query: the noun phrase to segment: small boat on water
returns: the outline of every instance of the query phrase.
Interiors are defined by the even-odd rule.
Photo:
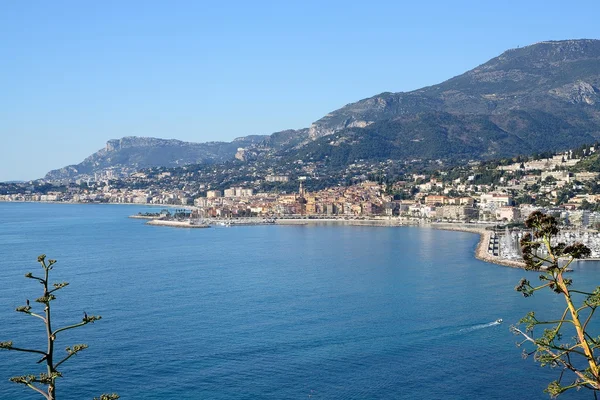
[[[501,319],[498,319],[494,322],[498,323],[502,323],[503,321],[503,319],[499,318]]]

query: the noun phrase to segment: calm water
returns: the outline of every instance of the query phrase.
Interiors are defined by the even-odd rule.
[[[472,258],[478,237],[473,234],[414,228],[315,226],[260,226],[189,230],[144,226],[142,221],[125,218],[143,208],[126,206],[17,204],[0,203],[0,340],[13,340],[16,346],[43,346],[43,328],[37,319],[13,312],[15,307],[39,296],[39,285],[22,277],[26,271],[37,271],[36,256],[42,253],[59,260],[54,272],[56,282],[68,280],[72,285],[57,293],[55,326],[80,320],[84,312],[103,315],[102,321],[63,334],[57,348],[88,342],[90,348],[65,364],[57,392],[61,399],[89,399],[104,392],[116,391],[125,399],[489,399],[499,398],[546,399],[543,389],[557,374],[522,358],[508,327],[531,309],[560,308],[560,298],[547,294],[525,300],[512,289],[523,275],[535,280],[536,274],[484,263]],[[0,352],[0,399],[39,399],[32,392],[8,381],[8,377],[38,371],[34,355]],[[586,262],[573,277],[589,286],[600,281],[600,265]],[[581,392],[560,398],[591,398],[590,393]],[[502,317],[505,324],[489,324]]]

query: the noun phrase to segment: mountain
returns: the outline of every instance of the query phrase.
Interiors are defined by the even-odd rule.
[[[329,114],[312,124],[310,131],[311,137],[320,137],[347,128],[367,126],[375,121],[391,119],[423,112],[446,112],[461,114],[501,115],[514,110],[536,110],[563,115],[573,111],[592,116],[597,120],[600,103],[600,40],[569,40],[544,42],[522,48],[509,50],[499,56],[476,68],[440,84],[405,93],[384,93],[345,106]]]
[[[231,142],[219,142],[193,143],[170,139],[164,139],[141,137],[125,137],[121,139],[109,140],[104,148],[93,154],[77,165],[72,165],[49,172],[44,179],[49,180],[72,180],[82,178],[92,177],[96,174],[103,174],[114,177],[124,176],[143,168],[158,166],[173,167],[198,163],[217,163],[232,159],[239,147],[247,147],[265,140],[268,136],[254,135],[236,139]]]
[[[297,160],[327,160],[331,165],[345,166],[360,159],[371,161],[390,159],[437,159],[452,160],[477,159],[562,149],[596,141],[600,138],[600,40],[577,40],[549,41],[509,50],[473,69],[439,84],[408,92],[384,93],[349,104],[324,116],[305,129],[281,131],[267,136],[246,136],[229,143],[217,142],[199,144],[143,138],[124,138],[119,146],[110,145],[77,165],[50,172],[46,178],[73,177],[114,168],[125,173],[147,166],[173,166],[191,163],[215,163],[236,158],[245,162],[256,160],[283,160],[287,163]]]
[[[313,123],[309,130],[309,137],[314,140],[340,132],[355,135],[358,127],[370,132],[384,133],[396,139],[395,146],[404,147],[407,141],[427,142],[433,146],[435,140],[456,144],[476,158],[562,148],[575,143],[592,142],[600,136],[600,40],[568,40],[543,42],[522,48],[509,50],[480,66],[440,84],[405,93],[385,93],[344,106]],[[431,127],[426,133],[438,132],[433,136],[425,137],[422,128],[407,133],[405,128],[414,124],[415,119],[423,121],[437,120],[441,123]],[[429,155],[417,149],[412,155],[416,157]],[[517,148],[506,148],[510,144],[516,144]],[[437,155],[448,155],[452,152],[442,152]],[[473,126],[469,121],[480,121]]]

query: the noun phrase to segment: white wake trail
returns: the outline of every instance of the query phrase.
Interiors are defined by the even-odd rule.
[[[493,321],[493,322],[482,324],[475,325],[471,327],[461,329],[459,332],[468,332],[491,327],[502,324],[498,321]]]

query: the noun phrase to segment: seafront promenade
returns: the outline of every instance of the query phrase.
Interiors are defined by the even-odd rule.
[[[417,226],[422,224],[420,222],[407,218],[396,218],[398,217],[391,218],[387,217],[375,218],[289,218],[283,217],[281,218],[276,218],[274,223],[281,225],[303,225],[336,224],[360,226]]]

